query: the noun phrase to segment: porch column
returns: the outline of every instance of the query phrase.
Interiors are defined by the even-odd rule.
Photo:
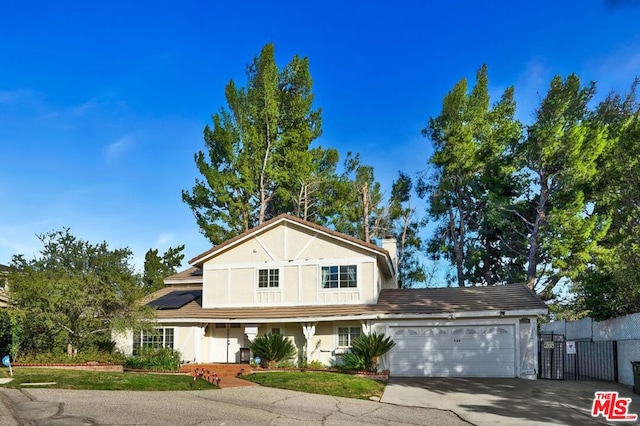
[[[245,327],[244,332],[248,339],[250,343],[254,343],[253,342],[257,336],[258,332],[258,326],[256,325],[245,325]]]
[[[303,333],[305,337],[306,341],[306,361],[309,362],[312,354],[312,349],[311,340],[315,334],[315,328],[318,323],[302,323]]]
[[[371,333],[372,329],[371,324],[369,320],[361,320],[361,328],[364,335],[368,335]]]
[[[205,336],[206,332],[206,325],[202,326],[196,326],[192,328],[193,332],[193,342],[194,346],[193,348],[194,358],[194,362],[198,363],[202,362],[201,347],[201,343]]]

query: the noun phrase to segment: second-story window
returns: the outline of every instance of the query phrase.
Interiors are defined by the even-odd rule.
[[[357,265],[345,265],[343,266],[323,266],[321,272],[322,272],[321,281],[322,287],[323,289],[342,288],[357,288]]]
[[[258,272],[258,288],[279,288],[279,269],[260,269]]]

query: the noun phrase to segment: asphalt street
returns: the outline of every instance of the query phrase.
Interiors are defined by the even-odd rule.
[[[297,424],[320,425],[469,425],[447,410],[399,406],[377,402],[302,393],[257,386],[248,388],[233,388],[220,390],[169,392],[91,391],[50,389],[1,389],[3,404],[0,404],[0,426],[24,425],[57,426],[101,425],[116,426],[135,425],[164,426],[249,425],[293,425]]]

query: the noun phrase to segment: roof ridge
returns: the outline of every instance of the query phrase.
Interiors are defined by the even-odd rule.
[[[369,249],[377,251],[388,257],[390,256],[389,252],[385,249],[373,243],[364,241],[349,235],[339,232],[318,224],[286,213],[283,213],[266,221],[235,236],[190,259],[188,263],[194,266],[202,259],[252,234],[256,233],[281,221],[286,220],[326,233],[335,237],[344,239],[352,243],[360,245]]]

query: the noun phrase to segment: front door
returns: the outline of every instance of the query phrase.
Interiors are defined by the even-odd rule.
[[[240,348],[244,346],[244,327],[240,324],[233,324],[217,323],[214,327],[212,342],[212,346],[210,352],[212,356],[211,362],[222,363],[240,363]]]

